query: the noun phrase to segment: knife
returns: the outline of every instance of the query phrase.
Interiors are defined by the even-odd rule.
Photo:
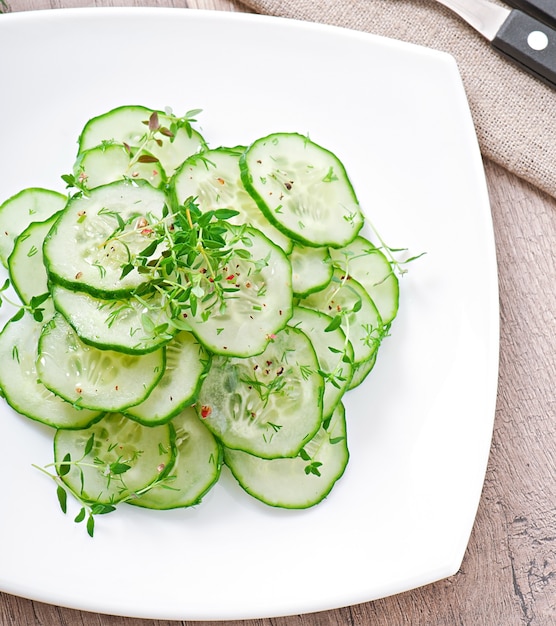
[[[530,74],[556,89],[556,30],[518,9],[510,9],[486,0],[436,0],[441,4],[453,11],[488,40],[494,48]]]
[[[507,0],[507,4],[513,7],[521,10],[531,16],[536,18],[552,27],[556,27],[556,2],[553,0]]]

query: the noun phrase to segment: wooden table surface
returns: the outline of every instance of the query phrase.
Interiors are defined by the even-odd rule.
[[[476,521],[460,571],[454,576],[431,585],[382,600],[320,613],[279,618],[215,623],[225,626],[300,626],[351,625],[396,626],[400,625],[535,626],[556,624],[556,335],[555,328],[556,306],[556,201],[489,161],[485,166],[492,207],[499,265],[501,320],[501,344],[498,400],[490,459]],[[0,626],[169,626],[177,623],[183,626],[202,626],[212,622],[176,622],[133,619],[82,612],[48,605],[0,593]],[[148,1],[6,0],[7,10],[12,11],[66,7],[114,5],[143,6],[187,6],[192,9],[247,10],[232,0]]]

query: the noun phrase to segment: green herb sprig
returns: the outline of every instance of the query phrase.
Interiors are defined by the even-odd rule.
[[[196,316],[201,306],[203,319],[207,319],[214,310],[221,313],[225,310],[227,300],[237,294],[240,288],[235,285],[233,271],[228,265],[234,256],[244,259],[252,259],[248,249],[251,243],[244,227],[230,228],[229,220],[239,213],[233,209],[219,209],[202,212],[193,198],[189,198],[172,213],[165,206],[162,219],[155,224],[142,223],[141,227],[147,242],[146,247],[122,266],[121,279],[135,269],[146,278],[141,286],[135,290],[134,297],[142,297],[154,289],[160,293],[172,324],[181,329],[190,329],[187,321],[188,315]],[[266,261],[253,261],[254,267],[259,269]],[[121,233],[115,232],[112,237],[119,238]]]
[[[48,292],[40,295],[34,296],[30,299],[29,304],[22,304],[18,302],[14,302],[11,298],[6,295],[7,290],[11,287],[11,282],[8,277],[0,288],[0,308],[6,303],[18,309],[14,316],[11,319],[11,321],[17,321],[23,317],[28,311],[38,323],[44,321],[44,313],[45,309],[42,305],[47,301],[50,296]]]
[[[105,503],[98,502],[92,503],[85,497],[82,491],[78,493],[69,487],[63,479],[73,468],[77,468],[81,475],[81,485],[84,485],[83,468],[95,468],[106,479],[106,487],[110,488],[114,481],[120,483],[120,495],[129,491],[125,483],[125,475],[131,468],[139,453],[132,459],[118,458],[108,464],[96,456],[92,463],[85,460],[90,454],[95,444],[95,438],[93,433],[86,442],[81,458],[73,460],[70,453],[66,454],[61,462],[49,464],[44,467],[32,465],[55,482],[56,486],[56,494],[61,510],[66,515],[68,511],[68,494],[81,506],[74,519],[75,523],[85,522],[86,530],[90,537],[94,536],[96,516],[110,513],[116,510],[117,505],[133,500],[149,491],[155,486],[163,484],[167,478],[165,475],[161,474],[153,481],[142,489],[131,492],[122,498]],[[48,471],[54,467],[54,472]]]

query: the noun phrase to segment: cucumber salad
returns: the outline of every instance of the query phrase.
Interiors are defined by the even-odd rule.
[[[78,153],[71,173],[62,176],[67,192],[34,187],[24,189],[0,205],[0,260],[9,273],[0,293],[0,304],[17,307],[0,334],[0,388],[4,399],[18,413],[52,429],[53,463],[38,469],[54,481],[60,507],[67,513],[69,496],[78,502],[76,522],[83,522],[93,537],[96,516],[114,511],[120,503],[161,510],[198,505],[226,466],[246,493],[269,505],[291,509],[308,508],[322,501],[344,472],[349,456],[343,395],[360,384],[371,371],[398,310],[399,276],[406,271],[378,236],[376,245],[360,233],[365,221],[348,174],[338,157],[306,136],[292,132],[275,132],[244,146],[210,147],[197,128],[198,109],[181,116],[140,106],[122,106],[88,120],[78,139]]]

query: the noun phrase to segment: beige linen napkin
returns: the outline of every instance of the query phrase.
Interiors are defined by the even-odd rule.
[[[487,42],[459,18],[432,0],[323,0],[319,1],[299,0],[242,0],[243,4],[259,13],[324,23],[355,29],[414,43],[450,53],[456,60],[463,80],[483,155],[556,197],[556,91],[526,74],[492,50]]]

